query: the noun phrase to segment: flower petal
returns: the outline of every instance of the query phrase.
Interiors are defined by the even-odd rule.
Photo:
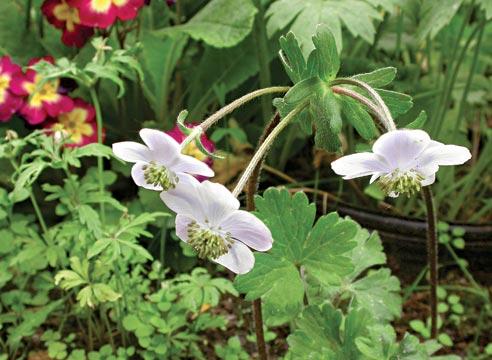
[[[227,218],[233,211],[238,210],[240,206],[239,202],[226,187],[221,184],[208,181],[205,181],[200,184],[199,191],[200,200],[206,209],[206,215],[211,224],[218,227],[226,217]]]
[[[263,222],[254,215],[246,211],[241,210],[237,210],[227,217],[221,224],[223,230],[230,233],[233,238],[241,242],[258,251],[268,251],[272,246],[273,241],[271,232]]]
[[[419,162],[422,166],[426,166],[431,163],[438,165],[459,165],[464,163],[471,158],[471,153],[466,147],[454,145],[445,145],[439,142],[433,141],[433,144],[426,149],[419,157]]]
[[[162,131],[154,129],[145,128],[140,130],[140,136],[147,146],[153,151],[161,155],[165,158],[169,159],[172,158],[173,160],[180,151],[180,146],[173,138]]]
[[[183,241],[187,243],[188,241],[188,227],[190,223],[194,221],[194,219],[188,216],[180,214],[179,213],[176,217],[175,223],[176,235]]]
[[[255,259],[253,254],[251,250],[244,244],[240,242],[236,241],[232,245],[228,253],[219,257],[213,261],[227,268],[233,272],[237,274],[244,274],[250,271],[254,267]]]
[[[358,153],[344,156],[332,162],[331,167],[335,173],[344,177],[344,179],[351,179],[379,173],[390,173],[391,171],[389,165],[385,162],[384,158],[372,153],[367,152],[363,153]]]
[[[176,158],[173,164],[169,165],[169,169],[175,172],[182,172],[187,173],[193,175],[200,175],[208,177],[214,176],[214,172],[208,165],[201,161],[193,157],[185,155],[181,155]]]
[[[435,181],[435,177],[436,179],[435,173],[432,173],[432,174],[424,178],[425,179],[421,181],[421,186],[427,186],[433,184]]]
[[[156,186],[152,184],[147,183],[144,176],[144,172],[143,167],[148,163],[142,162],[138,162],[133,165],[131,172],[132,178],[136,184],[137,185],[149,190],[161,191],[163,190],[162,186]]]
[[[377,139],[372,148],[374,153],[384,157],[389,165],[394,169],[398,168],[401,170],[405,170],[412,167],[415,162],[415,158],[426,148],[431,140],[428,134],[422,130],[413,130],[406,129],[402,130],[396,130],[385,133]]]
[[[136,162],[138,161],[147,162],[151,161],[149,149],[145,146],[139,143],[128,141],[112,143],[113,154],[122,160],[129,162]]]

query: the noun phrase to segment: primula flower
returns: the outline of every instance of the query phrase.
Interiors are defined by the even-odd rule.
[[[190,176],[186,176],[174,190],[161,193],[161,198],[168,207],[177,213],[176,220],[176,233],[179,238],[190,245],[197,252],[199,257],[211,259],[238,274],[243,274],[248,272],[253,268],[255,259],[249,247],[259,251],[268,251],[272,246],[273,239],[270,231],[262,221],[247,211],[239,210],[240,204],[230,191],[222,185],[208,181],[201,182]]]
[[[70,46],[82,47],[91,36],[93,35],[94,31],[91,27],[81,25],[78,9],[71,5],[73,0],[45,0],[41,8],[42,12],[49,22],[51,24],[57,28],[63,30],[62,41],[65,45]]]
[[[64,146],[73,147],[78,147],[97,142],[97,125],[95,119],[95,111],[93,106],[81,99],[77,98],[74,101],[74,108],[69,112],[61,114],[53,121],[47,124],[46,128],[51,130],[55,137],[62,137],[68,141]]]
[[[14,77],[19,75],[23,72],[20,67],[12,62],[10,58],[6,56],[0,57],[0,121],[8,121],[14,113],[22,106],[22,98],[14,93],[12,91],[12,81]]]
[[[190,142],[182,151],[183,154],[191,156],[205,163],[211,168],[213,164],[213,159],[205,154],[196,146],[195,142]],[[188,136],[182,132],[177,124],[174,128],[166,132],[169,135],[179,143],[181,144],[185,139]],[[209,140],[206,134],[202,134],[200,139],[202,144],[207,151],[211,153],[215,152],[215,146],[213,142]],[[201,182],[207,178],[203,176],[197,176],[196,178]],[[187,124],[188,127],[192,128],[197,124]]]
[[[83,25],[102,28],[106,28],[113,24],[116,20],[118,18],[124,21],[134,19],[137,15],[139,10],[144,4],[144,0],[71,0],[71,5],[76,7],[79,11],[80,20]]]
[[[126,141],[113,144],[113,151],[116,156],[125,161],[135,163],[131,171],[133,179],[137,185],[151,190],[164,191],[175,188],[183,176],[187,174],[210,177],[215,174],[206,164],[190,156],[182,154],[179,143],[170,136],[161,131],[153,129],[141,129],[140,136],[146,145],[134,142]]]
[[[47,117],[55,117],[62,113],[70,112],[73,107],[73,102],[71,98],[59,93],[60,83],[59,79],[50,80],[39,86],[44,77],[32,69],[28,69],[25,75],[19,75],[13,78],[12,87],[13,92],[19,95],[28,97],[21,109],[20,112],[26,119],[29,124],[34,125],[44,122]],[[29,62],[30,67],[31,66],[42,60],[53,63],[54,59],[50,57],[46,57],[41,59],[34,59]]]
[[[364,152],[345,156],[331,163],[331,167],[337,175],[342,175],[344,179],[351,179],[371,175],[370,184],[377,180],[389,197],[396,197],[401,193],[413,194],[422,188],[435,182],[435,175],[441,165],[461,165],[471,158],[471,152],[465,147],[453,145],[446,145],[431,139],[425,131],[405,129],[387,132],[377,139],[372,148],[373,152]]]

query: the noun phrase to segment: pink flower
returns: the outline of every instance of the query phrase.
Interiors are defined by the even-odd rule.
[[[71,147],[80,147],[88,144],[97,142],[97,125],[95,119],[95,111],[92,105],[79,98],[73,99],[74,105],[73,109],[68,112],[60,114],[54,119],[46,124],[45,128],[50,129],[55,137],[62,137],[67,140],[66,146]]]
[[[93,35],[94,31],[92,28],[81,25],[78,9],[72,6],[72,0],[45,0],[41,8],[44,15],[50,23],[57,28],[63,30],[62,41],[66,46],[75,46],[79,48],[83,46],[89,38]]]
[[[21,67],[13,63],[9,57],[5,56],[0,58],[0,122],[8,121],[11,117],[22,105],[22,98],[14,93],[12,91],[12,79],[22,73]]]
[[[124,21],[134,19],[137,15],[139,10],[144,4],[144,0],[70,0],[70,4],[76,7],[79,11],[80,20],[83,25],[102,28],[107,28],[115,22],[117,18]]]
[[[12,86],[12,90],[16,95],[28,97],[20,110],[21,115],[23,115],[29,124],[33,125],[43,123],[47,117],[57,117],[59,114],[68,112],[73,109],[73,102],[71,98],[59,93],[60,83],[59,79],[52,80],[45,82],[40,88],[39,85],[43,78],[34,69],[28,69],[26,74],[18,74],[13,77]],[[33,59],[28,63],[31,66],[42,60],[50,62],[54,61],[52,57],[46,57],[39,59]]]
[[[213,159],[201,152],[194,142],[190,142],[182,151],[183,154],[191,156],[203,162],[212,168],[213,163]],[[179,143],[181,144],[187,136],[187,135],[182,132],[180,128],[176,125],[174,128],[166,132],[169,135]],[[206,150],[212,153],[215,151],[215,145],[204,133],[201,137],[201,142]],[[204,181],[208,177],[200,176],[195,177],[200,181]],[[198,124],[191,123],[186,126],[192,128]]]

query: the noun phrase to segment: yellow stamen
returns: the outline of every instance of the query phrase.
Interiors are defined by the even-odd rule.
[[[2,103],[5,101],[7,93],[7,89],[9,88],[11,78],[10,77],[8,74],[0,74],[0,103]]]
[[[112,0],[91,0],[90,4],[92,10],[98,13],[106,13],[110,8],[112,4]]]
[[[65,131],[68,135],[71,141],[75,143],[79,143],[82,142],[83,137],[87,137],[93,135],[94,131],[93,127],[88,123],[86,122],[88,115],[87,110],[82,108],[74,108],[72,111],[61,115],[58,118],[58,123],[54,127],[55,130],[61,131]]]
[[[112,0],[113,4],[118,7],[121,7],[125,5],[130,1],[128,0]]]
[[[75,29],[75,25],[80,23],[80,20],[78,10],[74,7],[70,6],[63,0],[59,5],[55,6],[53,11],[54,15],[58,20],[66,22],[66,27],[68,31],[73,32]]]

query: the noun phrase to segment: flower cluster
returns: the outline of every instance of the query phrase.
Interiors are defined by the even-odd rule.
[[[186,150],[170,135],[160,131],[151,129],[141,129],[140,136],[146,145],[127,141],[113,144],[113,153],[122,160],[134,163],[131,173],[136,184],[148,189],[161,191],[161,198],[166,205],[176,213],[176,233],[179,238],[190,245],[201,258],[207,258],[224,266],[235,273],[241,274],[250,271],[254,265],[254,257],[250,248],[260,251],[266,251],[271,248],[273,240],[270,232],[263,222],[248,212],[239,209],[240,203],[227,188],[222,185],[207,180],[200,182],[194,176],[210,177],[215,174],[204,162],[194,157],[184,154]]]
[[[45,0],[42,6],[42,12],[50,24],[63,31],[62,40],[65,45],[70,46],[82,47],[93,34],[95,28],[100,28],[104,29],[109,27],[118,19],[124,21],[134,19],[137,15],[140,8],[145,4],[145,0]]]
[[[67,146],[80,146],[97,141],[97,136],[94,107],[80,98],[74,99],[67,95],[67,90],[62,85],[60,79],[44,81],[43,77],[30,67],[42,60],[53,63],[54,59],[50,57],[32,59],[25,74],[19,65],[14,64],[9,57],[3,56],[0,60],[0,121],[7,121],[16,113],[22,116],[29,125],[40,125],[67,142]]]
[[[344,179],[351,179],[371,175],[370,183],[377,181],[388,196],[396,197],[404,193],[411,195],[421,190],[422,186],[428,186],[435,182],[435,175],[439,169],[439,166],[463,164],[471,158],[471,152],[465,147],[453,145],[446,145],[431,139],[425,131],[421,130],[402,129],[387,132],[376,140],[372,148],[373,152],[358,153],[345,156],[331,163],[332,168],[336,174],[342,175]]]

